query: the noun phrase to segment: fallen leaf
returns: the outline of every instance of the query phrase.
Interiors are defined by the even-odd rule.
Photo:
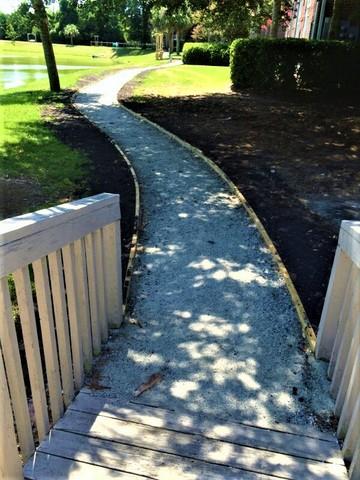
[[[135,397],[139,396],[144,392],[151,388],[157,384],[163,379],[163,375],[160,373],[157,373],[150,375],[146,382],[142,384],[136,389],[134,393]]]

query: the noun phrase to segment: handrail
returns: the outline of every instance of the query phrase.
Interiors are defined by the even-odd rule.
[[[0,452],[0,478],[19,478],[19,452],[24,463],[34,451],[35,442],[43,439],[51,427],[59,418],[83,384],[85,372],[90,370],[93,356],[100,352],[102,343],[108,339],[108,327],[119,327],[122,321],[122,292],[120,214],[119,195],[105,193],[5,220],[0,222],[0,406],[1,447]],[[25,350],[26,362],[19,346],[19,335],[21,335]],[[14,318],[14,305],[18,310],[19,324],[17,329]],[[14,284],[15,290],[9,288],[9,277]],[[6,417],[10,411],[13,415],[13,422]]]
[[[316,351],[316,356],[329,361],[328,375],[331,380],[330,390],[336,400],[335,407],[335,413],[339,418],[337,433],[338,437],[343,441],[343,457],[350,462],[350,478],[354,480],[360,478],[360,221],[342,221],[338,243],[320,323]]]

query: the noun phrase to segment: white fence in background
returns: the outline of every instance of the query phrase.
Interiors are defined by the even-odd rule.
[[[101,351],[101,343],[107,340],[109,327],[119,327],[122,320],[122,294],[120,216],[119,196],[106,193],[32,213],[0,221],[0,474],[0,478],[22,478],[21,458],[25,462],[34,451],[36,441],[41,441],[72,400],[75,392],[81,388],[86,370],[91,369],[92,357]],[[19,316],[23,341],[23,348],[19,343],[14,317]],[[15,291],[9,287],[9,278],[15,287]]]
[[[360,479],[360,222],[350,221],[342,221],[339,239],[319,328],[316,352],[318,358],[329,360],[328,374],[331,381],[331,393],[336,398],[335,412],[339,419],[337,435],[343,442],[343,454],[345,459],[351,462],[350,471],[350,479]]]

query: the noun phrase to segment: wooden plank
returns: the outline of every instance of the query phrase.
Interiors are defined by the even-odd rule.
[[[54,311],[59,354],[61,376],[64,402],[65,406],[68,406],[72,400],[74,395],[74,385],[70,345],[70,339],[65,294],[63,271],[61,255],[60,250],[52,253],[48,256],[52,294]]]
[[[53,424],[57,421],[63,413],[63,403],[57,350],[57,346],[55,334],[53,313],[47,262],[46,257],[34,262],[33,267],[37,302],[39,313],[46,369],[46,373],[48,384],[50,404]]]
[[[39,452],[37,452],[33,459],[25,464],[24,473],[25,480],[46,480],[53,479],[60,480],[64,479],[69,480],[77,480],[81,479],[88,480],[143,480],[147,477],[140,476],[133,474],[125,473],[121,471],[78,461],[72,460],[66,458],[49,455]]]
[[[78,297],[79,317],[82,335],[82,341],[84,364],[85,371],[90,372],[92,364],[92,345],[91,328],[90,313],[89,300],[88,285],[86,264],[84,240],[80,239],[74,242],[74,247],[76,267],[75,270],[77,286],[78,286]]]
[[[338,394],[340,385],[342,381],[351,346],[353,339],[356,343],[356,347],[360,345],[360,332],[359,328],[360,320],[360,271],[358,271],[358,277],[352,284],[352,296],[349,302],[349,311],[347,320],[343,328],[341,340],[333,372],[330,390],[334,396]],[[358,335],[354,335],[357,329]]]
[[[93,349],[94,355],[98,355],[101,350],[101,332],[99,320],[99,306],[97,287],[97,277],[95,253],[94,240],[94,235],[91,233],[85,236],[86,257],[88,278],[89,298],[91,322]]]
[[[56,227],[69,222],[75,219],[78,220],[82,216],[90,214],[96,214],[96,212],[103,209],[108,206],[114,205],[118,207],[117,217],[120,213],[119,204],[119,194],[103,193],[55,206],[3,220],[0,223],[0,246],[12,242],[21,238],[28,237],[42,231],[47,231],[51,228]]]
[[[84,387],[71,404],[69,408],[95,414],[107,415],[111,417],[137,421],[143,423],[142,419],[157,422],[152,426],[158,426],[168,428],[173,425],[188,429],[195,428],[202,429],[204,422],[204,416],[191,413],[187,410],[179,410],[175,411],[170,409],[131,401],[125,404],[119,403],[119,399],[115,398],[102,398],[95,395],[85,387]],[[261,423],[251,424],[238,421],[233,418],[223,418],[208,414],[206,417],[206,425],[211,427],[214,425],[225,424],[235,428],[240,427],[246,427],[258,429],[262,431],[272,431],[309,438],[322,440],[338,448],[338,443],[335,436],[327,432],[322,432],[312,427],[301,425],[276,423],[276,426],[270,427]]]
[[[49,431],[49,423],[43,373],[41,361],[38,337],[34,312],[34,308],[30,281],[28,267],[24,267],[16,271],[13,275],[15,284],[17,299],[19,307],[22,331],[31,388],[32,397],[35,413],[36,425],[40,442]]]
[[[304,436],[290,434],[267,429],[238,424],[227,421],[202,418],[186,414],[180,414],[142,407],[131,406],[117,407],[106,402],[106,400],[86,395],[80,393],[69,407],[72,410],[138,423],[148,426],[167,429],[184,433],[194,433],[211,439],[225,441],[240,445],[252,447],[322,461],[332,462],[343,465],[343,460],[337,443],[333,436],[331,442],[311,438]]]
[[[77,287],[75,271],[76,265],[74,251],[74,244],[70,244],[63,247],[62,249],[67,300],[70,332],[72,357],[73,365],[75,388],[79,390],[83,384],[84,378],[84,366],[82,346],[82,339],[81,337]]]
[[[129,474],[136,474],[146,478],[170,480],[174,479],[189,480],[197,479],[218,480],[258,480],[273,479],[274,477],[215,464],[168,454],[115,443],[105,440],[97,439],[60,431],[54,431],[49,441],[43,442],[39,449],[42,453],[58,455],[115,469],[119,469]]]
[[[348,406],[349,396],[351,393],[351,387],[355,381],[358,387],[354,386],[359,395],[360,389],[359,381],[360,383],[360,373],[355,371],[359,369],[360,358],[359,360],[360,352],[359,354],[360,346],[360,321],[358,321],[352,334],[352,339],[341,381],[335,405],[335,414],[340,417],[345,401]]]
[[[350,222],[346,224],[342,222],[339,237],[339,244],[341,247],[352,260],[352,262],[356,264],[359,269],[360,267],[360,235],[358,222]]]
[[[105,262],[105,277],[107,309],[109,326],[118,328],[121,324],[123,319],[122,277],[121,252],[121,238],[120,221],[104,226],[103,231],[104,246],[105,254],[104,258]]]
[[[356,448],[355,453],[352,460],[349,471],[349,476],[350,480],[358,480],[360,477],[360,442],[359,442]]]
[[[350,411],[351,415],[343,446],[343,450],[342,451],[345,459],[351,461],[355,452],[357,446],[360,442],[360,397],[358,394],[353,410]]]
[[[93,233],[95,251],[95,255],[96,269],[97,278],[96,285],[97,283],[98,301],[98,310],[99,314],[100,326],[101,338],[102,342],[106,342],[108,338],[108,323],[106,306],[105,291],[105,279],[103,245],[102,232],[100,228]]]
[[[196,435],[170,431],[165,429],[148,427],[140,424],[77,412],[69,410],[57,424],[54,429],[81,434],[88,436],[149,449],[185,457],[247,470],[254,471],[253,465],[256,464],[256,472],[266,474],[281,476],[291,479],[299,478],[299,472],[307,472],[324,479],[347,479],[346,468],[342,465],[315,461],[279,453],[271,452],[222,441],[221,442]]]
[[[327,291],[324,305],[322,313],[317,337],[316,354],[317,358],[329,360],[330,358],[335,339],[342,302],[351,264],[351,260],[342,249],[338,245],[336,252]]]
[[[29,264],[38,259],[84,236],[88,233],[102,227],[119,219],[118,205],[113,204],[100,209],[95,212],[77,216],[75,215],[68,221],[46,229],[46,222],[42,227],[46,230],[42,230],[29,236],[22,237],[17,240],[0,246],[0,254],[2,261],[0,264],[0,277],[10,273],[24,265]]]
[[[356,277],[357,269],[352,263],[350,270],[349,276],[347,282],[344,297],[342,300],[342,306],[340,311],[338,324],[334,343],[332,351],[328,368],[328,377],[332,378],[334,373],[335,367],[338,362],[339,356],[340,351],[341,353],[341,346],[345,338],[345,334],[348,329],[349,314],[352,309],[352,305],[354,301],[354,284]]]
[[[13,416],[11,408],[11,403],[7,383],[1,349],[0,350],[0,446],[0,479],[3,480],[12,479],[10,480],[22,479],[22,468],[19,454],[17,446],[17,441],[14,426]]]
[[[24,461],[28,459],[35,449],[34,444],[27,400],[22,368],[14,322],[11,309],[11,301],[8,286],[7,277],[0,278],[0,341],[2,348],[7,375],[12,405],[17,425],[17,432],[21,451]]]

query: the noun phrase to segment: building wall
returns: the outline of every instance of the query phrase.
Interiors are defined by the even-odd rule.
[[[284,35],[289,38],[311,38],[322,39],[328,37],[333,7],[333,0],[295,0],[291,15],[291,19]],[[359,4],[360,0],[342,0],[340,12],[340,24],[339,39],[345,39],[360,40],[360,8]]]
[[[317,0],[296,0],[292,11],[291,18],[289,25],[286,32],[286,37],[297,38],[310,38],[311,28],[314,18],[317,4]]]

